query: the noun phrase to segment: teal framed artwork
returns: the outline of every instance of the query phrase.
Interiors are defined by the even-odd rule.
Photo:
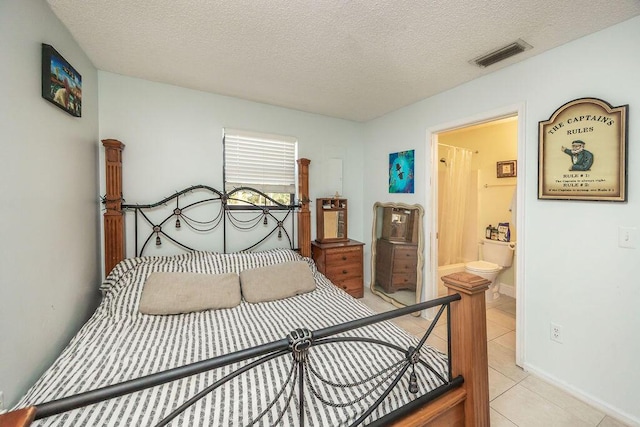
[[[414,193],[414,168],[415,150],[408,150],[389,154],[389,193]]]

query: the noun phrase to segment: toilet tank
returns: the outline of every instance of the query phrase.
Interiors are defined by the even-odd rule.
[[[496,264],[502,267],[510,267],[512,264],[515,247],[515,242],[506,242],[484,239],[483,249],[482,250],[483,260]]]

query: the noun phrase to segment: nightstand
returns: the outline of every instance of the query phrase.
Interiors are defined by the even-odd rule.
[[[350,239],[345,242],[321,243],[314,241],[311,244],[312,256],[319,271],[323,274],[334,284],[354,297],[359,298],[363,297],[363,243]]]
[[[385,292],[390,293],[396,292],[397,290],[404,289],[415,291],[417,278],[417,243],[394,241],[379,238],[376,242],[376,282]]]

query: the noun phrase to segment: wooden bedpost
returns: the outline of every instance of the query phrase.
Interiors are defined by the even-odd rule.
[[[124,217],[121,209],[122,201],[122,151],[124,148],[124,144],[118,140],[110,139],[104,139],[102,142],[105,148],[105,160],[106,164],[105,173],[106,190],[105,201],[104,225],[105,257],[105,274],[108,275],[111,270],[125,257],[124,240]]]
[[[462,272],[451,274],[442,278],[449,294],[461,294],[461,300],[451,304],[451,351],[453,376],[462,375],[464,379],[463,387],[466,391],[466,398],[464,404],[465,426],[490,427],[487,343],[486,310],[485,293],[491,281],[469,273]]]
[[[0,427],[25,427],[30,426],[35,417],[36,413],[36,406],[31,406],[25,408],[3,414],[0,414]]]
[[[298,191],[301,205],[301,209],[298,213],[298,247],[302,256],[311,257],[311,215],[309,207],[309,165],[311,161],[305,158],[297,159],[298,167]]]

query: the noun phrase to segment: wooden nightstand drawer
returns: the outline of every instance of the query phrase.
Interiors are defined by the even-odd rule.
[[[356,277],[362,277],[362,263],[356,263],[340,265],[334,265],[329,262],[325,275],[333,281],[343,280]]]
[[[395,250],[395,255],[396,259],[403,259],[410,260],[414,262],[417,261],[417,255],[416,248],[415,246],[412,246],[408,247],[396,247]]]
[[[393,273],[407,273],[412,272],[415,276],[416,270],[416,262],[417,262],[415,258],[413,259],[397,258],[393,263]]]
[[[361,298],[363,295],[363,285],[362,278],[361,277],[340,281],[332,281],[336,286],[342,289],[351,295],[357,298]]]
[[[413,273],[395,273],[392,275],[391,282],[392,287],[399,288],[397,289],[404,288],[411,288],[415,289],[416,279],[417,281],[416,273],[414,270]]]
[[[351,240],[347,242],[338,242],[326,243],[312,242],[312,255],[318,269],[323,274],[335,285],[344,290],[353,296],[359,298],[363,296],[363,243]]]
[[[335,250],[331,250],[326,253],[326,262],[328,265],[353,264],[362,264],[362,251],[358,248],[340,248]]]

